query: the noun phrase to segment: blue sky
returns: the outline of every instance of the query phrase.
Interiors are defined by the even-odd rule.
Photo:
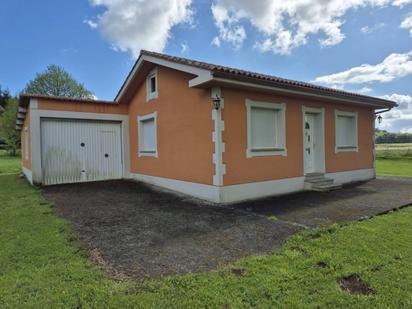
[[[3,34],[0,52],[0,85],[17,95],[27,83],[50,64],[59,64],[101,99],[113,99],[142,48],[303,81],[310,81],[327,86],[393,99],[399,102],[400,108],[384,115],[384,120],[380,127],[392,131],[412,131],[412,0],[332,0],[326,3],[320,0],[308,1],[303,0],[291,1],[261,0],[258,7],[250,0],[154,0],[41,0],[37,1],[3,0],[0,9],[0,26]]]

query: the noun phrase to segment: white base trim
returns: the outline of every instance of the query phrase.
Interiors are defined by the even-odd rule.
[[[230,203],[248,200],[261,198],[270,196],[281,195],[301,191],[304,189],[304,177],[296,177],[294,178],[287,178],[283,179],[266,181],[243,184],[233,185],[221,187],[221,203]]]
[[[29,182],[31,184],[33,184],[32,175],[32,171],[27,168],[26,169],[23,165],[22,167],[22,171],[26,178]]]
[[[324,175],[328,178],[332,178],[336,184],[343,184],[352,182],[368,180],[376,178],[375,177],[375,171],[372,167],[371,169],[364,169],[348,171],[331,173],[327,173]]]
[[[219,186],[203,184],[160,177],[131,173],[131,178],[137,180],[185,194],[204,200],[215,203],[232,203],[272,196],[287,194],[305,190],[305,177],[299,177],[242,184],[226,186]],[[325,174],[326,177],[334,179],[336,184],[341,184],[359,181],[368,180],[375,178],[375,173],[374,169],[362,169],[342,172],[330,173]]]
[[[130,173],[130,178],[134,179],[154,185],[166,188],[175,191],[189,195],[201,199],[216,203],[220,203],[219,192],[219,187],[211,185],[197,183],[166,178],[146,175],[134,173]]]

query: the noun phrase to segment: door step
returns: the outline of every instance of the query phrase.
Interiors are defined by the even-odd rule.
[[[305,176],[305,188],[308,190],[316,191],[321,192],[325,192],[333,190],[340,189],[342,186],[338,184],[334,184],[334,180],[330,178],[326,178],[324,174],[322,173],[310,173]]]

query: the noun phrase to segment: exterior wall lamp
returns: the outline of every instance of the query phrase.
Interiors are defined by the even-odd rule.
[[[382,122],[383,117],[382,117],[380,114],[377,118],[379,124],[383,123]]]
[[[216,97],[212,99],[213,102],[213,106],[215,110],[219,110],[221,103],[221,99],[216,93]]]

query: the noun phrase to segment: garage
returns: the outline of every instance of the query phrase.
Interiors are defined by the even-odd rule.
[[[41,130],[41,154],[42,182],[45,185],[116,179],[122,178],[122,167],[121,122],[50,118],[41,118],[40,124]]]

